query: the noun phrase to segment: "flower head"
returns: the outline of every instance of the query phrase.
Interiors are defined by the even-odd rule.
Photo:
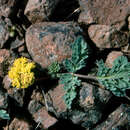
[[[33,69],[36,67],[34,63],[35,62],[30,62],[29,59],[25,58],[26,57],[22,57],[20,58],[19,58],[14,61],[13,65],[8,73],[9,78],[12,80],[12,86],[18,88],[26,88],[33,84],[35,79],[34,72],[32,72],[32,68]]]

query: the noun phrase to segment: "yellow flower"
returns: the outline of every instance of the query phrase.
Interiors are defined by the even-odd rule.
[[[34,72],[32,72],[32,68],[33,69],[36,67],[34,62],[29,62],[29,60],[27,58],[23,57],[16,59],[13,64],[13,65],[8,73],[9,78],[12,80],[12,86],[18,88],[26,88],[33,84],[35,79]]]

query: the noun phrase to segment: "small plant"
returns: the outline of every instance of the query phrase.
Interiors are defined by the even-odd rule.
[[[56,61],[57,62],[53,62],[48,68],[48,73],[53,77],[51,78],[56,78],[57,76],[57,72],[58,74],[61,69],[60,64]]]
[[[6,114],[8,113],[4,110],[0,110],[0,118],[9,120],[10,119],[9,114]]]
[[[106,67],[103,61],[103,60],[98,61],[97,63],[98,67],[98,71],[96,76],[95,76],[76,74],[76,72],[86,66],[85,61],[88,57],[88,52],[89,52],[87,44],[83,39],[82,37],[78,37],[74,42],[72,45],[72,55],[71,59],[66,59],[63,63],[64,66],[67,71],[67,73],[62,73],[58,74],[60,79],[60,83],[63,84],[64,84],[64,89],[66,92],[63,98],[64,98],[66,104],[69,110],[70,108],[71,110],[72,103],[75,98],[77,94],[77,90],[76,92],[77,86],[81,86],[81,80],[78,79],[80,78],[91,79],[95,80],[105,87],[104,88],[105,90],[105,88],[109,90],[115,95],[120,97],[124,97],[123,96],[128,98],[126,95],[125,91],[128,89],[130,89],[130,63],[125,56],[120,56],[114,61],[113,66],[114,67],[110,68]]]
[[[22,57],[17,59],[16,59],[13,64],[13,65],[8,73],[9,78],[12,80],[12,86],[18,88],[26,88],[33,84],[35,79],[34,72],[31,71],[36,67],[34,63],[35,62],[30,62],[29,59],[25,58],[26,57]]]
[[[111,68],[106,67],[102,60],[97,63],[98,67],[97,79],[99,82],[101,84],[109,90],[115,95],[121,97],[127,96],[126,95],[125,91],[128,89],[130,89],[130,62],[128,62],[127,58],[123,56],[119,56],[113,63],[113,67]]]

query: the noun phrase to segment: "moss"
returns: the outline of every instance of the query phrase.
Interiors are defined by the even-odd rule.
[[[36,67],[34,63],[35,62],[30,62],[29,59],[25,58],[26,57],[23,57],[16,59],[13,64],[13,65],[8,73],[9,78],[12,80],[12,86],[18,88],[27,88],[34,83],[35,78],[34,73],[33,71],[32,73],[32,69],[34,69]]]

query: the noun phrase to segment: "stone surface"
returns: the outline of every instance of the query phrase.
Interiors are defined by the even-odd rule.
[[[128,45],[128,39],[129,39],[126,33],[125,33],[118,31],[113,27],[106,25],[92,25],[88,28],[88,32],[89,36],[93,42],[94,42],[97,47],[102,48],[118,48],[126,45],[127,43]]]
[[[79,102],[81,107],[87,111],[96,107],[99,107],[102,111],[103,106],[104,108],[105,106],[111,98],[112,96],[112,94],[108,91],[95,86],[90,84],[88,84],[84,82],[82,83],[82,87],[80,91],[80,98]]]
[[[130,32],[130,15],[128,18],[128,28]]]
[[[110,25],[115,26],[119,31],[126,23],[126,19],[130,13],[130,0],[79,0],[80,5],[82,12],[79,18],[79,22],[82,22],[86,24],[95,23],[106,25]]]
[[[8,27],[10,25],[9,21],[10,23],[10,20],[8,20],[8,23],[4,18],[0,17],[0,42],[1,40],[0,44],[0,48],[2,48],[9,38],[9,34]]]
[[[67,111],[67,108],[65,103],[63,99],[63,97],[65,93],[64,88],[63,90],[63,85],[59,84],[59,85],[54,88],[55,89],[49,90],[48,94],[49,92],[50,98],[50,100],[48,96],[48,102],[50,102],[50,104],[54,105],[51,107],[54,107],[55,113],[53,114],[57,114],[59,117],[61,113],[62,114]]]
[[[101,120],[102,115],[101,111],[97,108],[92,108],[94,109],[91,109],[85,112],[81,110],[73,110],[70,114],[69,112],[69,117],[71,121],[75,124],[81,125],[83,128],[88,128],[86,129],[91,130],[99,120]]]
[[[7,129],[7,127],[3,129],[5,130],[9,129],[10,130],[31,130],[32,129],[32,125],[31,127],[30,124],[29,125],[26,121],[18,119],[19,118],[14,118],[12,122],[11,123]]]
[[[32,23],[46,21],[44,20],[48,20],[48,19],[52,14],[53,12],[60,0],[29,0],[25,9],[24,13]]]
[[[8,97],[7,93],[2,92],[2,90],[0,90],[0,109],[7,109],[8,105]]]
[[[8,61],[10,57],[10,53],[9,50],[5,49],[0,49],[0,77],[4,77],[4,74],[5,76],[7,69],[8,71]]]
[[[42,108],[42,106],[39,102],[35,100],[31,100],[29,103],[28,108],[29,112],[32,114],[36,113],[38,110]]]
[[[49,115],[45,108],[43,106],[42,108],[38,110],[35,114],[33,114],[34,119],[38,124],[40,122],[43,128],[43,129],[47,129],[53,125],[57,122],[57,119]]]
[[[16,105],[20,106],[21,107],[22,107],[24,103],[25,91],[22,89],[18,89],[14,87],[11,86],[11,81],[8,76],[9,75],[6,75],[3,80],[3,86],[7,91],[8,95],[15,101]]]
[[[114,60],[119,56],[122,56],[124,54],[122,52],[118,51],[112,51],[112,52],[108,54],[105,64],[110,68],[112,68]]]
[[[122,105],[115,110],[115,111],[110,114],[106,121],[105,121],[97,126],[94,130],[129,130],[130,128],[130,106],[123,104]]]
[[[0,16],[8,17],[12,17],[13,16],[17,13],[18,5],[17,5],[19,1],[20,0],[0,0]]]
[[[70,22],[57,23],[51,22],[46,22],[42,23],[39,23],[35,24],[28,28],[27,32],[26,33],[26,42],[27,48],[30,54],[34,61],[41,65],[41,67],[45,68],[55,61],[56,61],[60,62],[67,58],[69,58],[71,55],[71,51],[70,47],[71,43],[75,40],[78,35],[81,35],[82,31],[78,24]]]

